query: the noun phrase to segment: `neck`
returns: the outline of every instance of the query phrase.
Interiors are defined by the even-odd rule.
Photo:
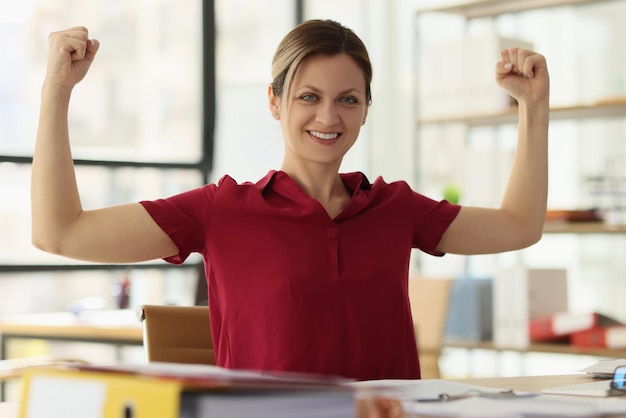
[[[307,194],[318,201],[323,204],[327,204],[338,198],[344,198],[349,195],[347,190],[340,177],[337,169],[324,166],[300,166],[295,169],[283,163],[281,170],[288,174]]]

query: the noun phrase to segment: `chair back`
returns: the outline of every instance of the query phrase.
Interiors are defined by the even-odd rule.
[[[409,279],[409,295],[419,354],[421,373],[422,378],[440,378],[439,358],[443,344],[452,279],[444,278],[433,278],[415,277]]]
[[[138,317],[143,324],[143,342],[148,362],[162,362],[204,364],[215,365],[215,355],[212,341],[208,306],[178,306],[156,305],[143,305],[137,308]]]

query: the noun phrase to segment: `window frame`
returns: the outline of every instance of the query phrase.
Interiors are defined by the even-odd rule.
[[[204,183],[208,182],[213,165],[216,95],[215,50],[215,37],[216,29],[214,0],[202,0],[202,6],[202,72],[202,118],[201,141],[201,155],[198,161],[193,163],[177,162],[160,162],[119,160],[74,159],[74,165],[79,166],[95,166],[112,169],[119,168],[156,168],[162,170],[190,170],[200,173]],[[60,265],[50,264],[0,264],[0,273],[30,273],[50,271],[70,271],[140,269],[162,269],[175,268],[176,266],[156,260],[152,262],[128,265],[91,263],[87,264],[64,264]],[[5,155],[0,155],[0,163],[12,163],[22,165],[32,165],[33,156]],[[199,263],[188,263],[189,267]]]

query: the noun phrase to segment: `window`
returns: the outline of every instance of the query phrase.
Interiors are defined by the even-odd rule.
[[[134,2],[118,0],[84,3],[67,0],[33,0],[2,6],[10,9],[0,26],[0,44],[5,55],[0,82],[0,155],[32,155],[38,115],[39,94],[48,55],[47,38],[49,32],[81,24],[89,28],[90,35],[100,40],[102,45],[95,62],[87,76],[74,91],[70,119],[74,156],[79,159],[103,160],[175,162],[196,163],[202,156],[202,6],[201,0]]]
[[[198,278],[199,257],[190,259],[188,266],[178,268],[159,261],[131,267],[102,265],[76,262],[38,251],[30,243],[30,161],[35,143],[40,93],[48,52],[47,36],[50,32],[84,24],[102,44],[97,57],[88,75],[73,92],[69,121],[80,194],[85,209],[170,195],[202,185],[208,176],[212,159],[212,107],[203,105],[213,85],[213,2],[198,0],[157,0],[146,2],[115,0],[82,3],[71,0],[25,0],[18,2],[3,2],[0,6],[0,44],[4,57],[0,73],[0,193],[3,197],[0,207],[0,289],[0,299],[11,298],[17,288],[20,295],[48,296],[48,303],[20,303],[19,307],[7,300],[0,301],[2,312],[66,309],[69,295],[75,298],[97,294],[111,305],[115,303],[111,293],[100,294],[103,288],[113,288],[123,275],[130,274],[137,303],[193,303],[193,289]]]

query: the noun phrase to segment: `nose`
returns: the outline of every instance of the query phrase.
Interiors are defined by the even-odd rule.
[[[316,121],[324,125],[329,126],[333,126],[338,124],[340,119],[339,110],[336,103],[332,101],[324,101],[319,104],[316,116]]]

